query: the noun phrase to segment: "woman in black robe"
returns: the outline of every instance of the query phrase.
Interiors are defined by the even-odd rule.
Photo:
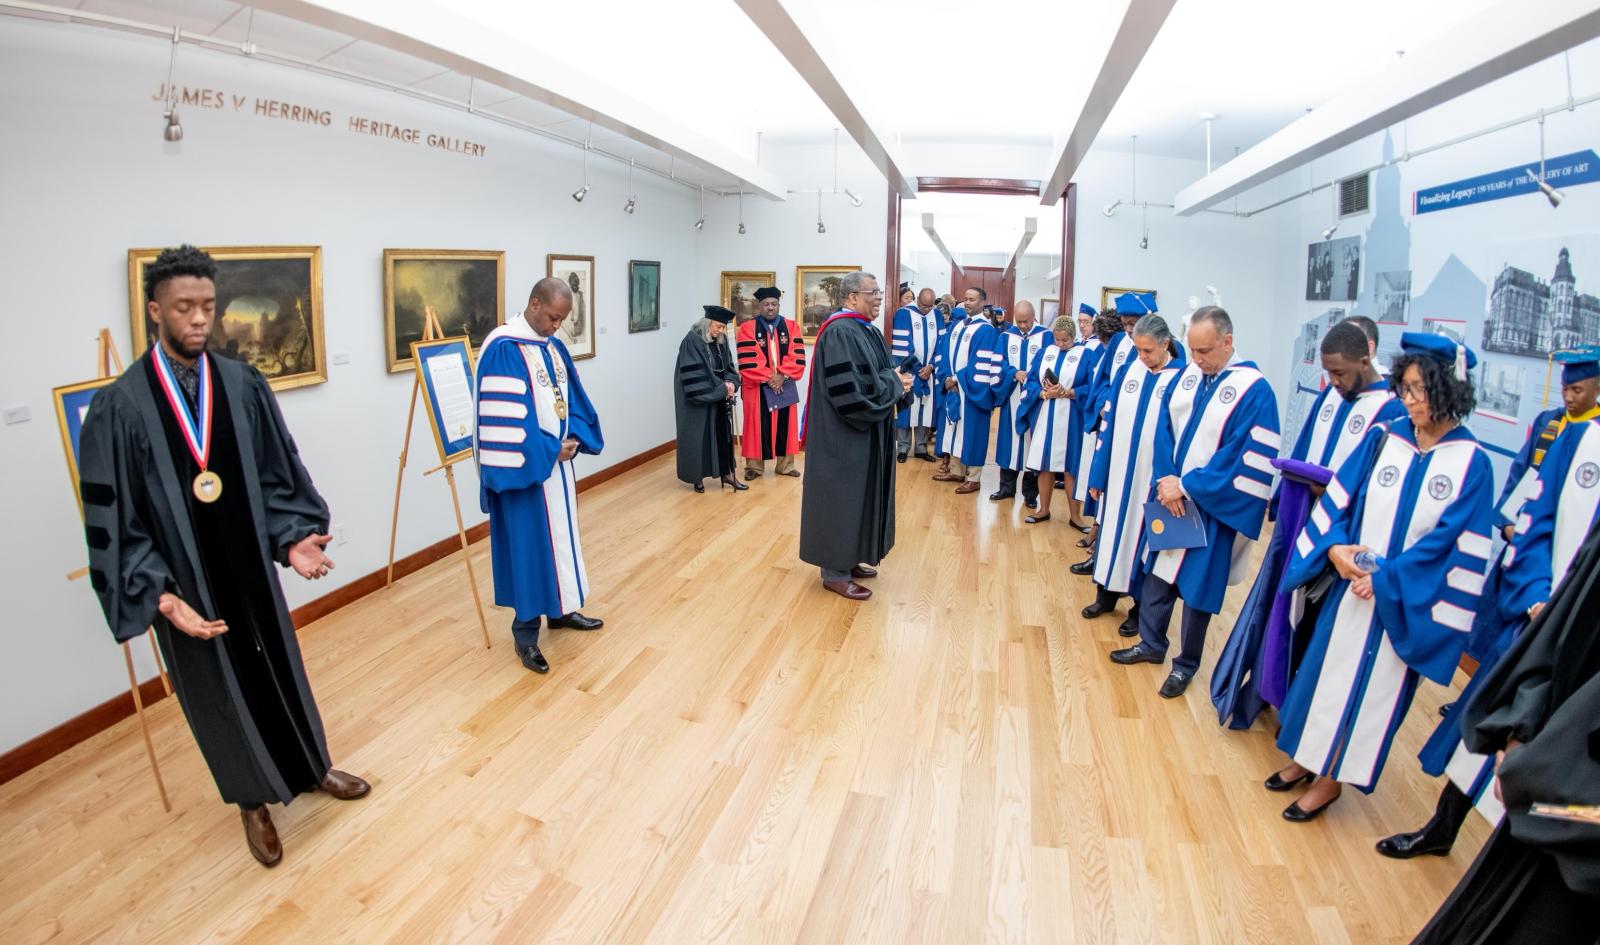
[[[750,488],[735,479],[730,416],[731,399],[740,382],[725,335],[727,325],[735,316],[728,308],[707,305],[704,317],[692,327],[681,342],[674,375],[678,479],[693,485],[697,493],[704,493],[703,479],[715,477],[736,492]]]
[[[1600,610],[1600,533],[1591,533],[1550,601],[1492,670],[1462,716],[1464,742],[1475,753],[1505,752],[1498,768],[1498,787],[1507,812],[1465,877],[1412,945],[1502,945],[1600,942],[1600,821],[1559,819],[1530,812],[1535,803],[1594,808],[1600,804],[1600,637],[1595,616]]]

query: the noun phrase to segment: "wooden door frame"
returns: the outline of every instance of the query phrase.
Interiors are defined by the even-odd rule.
[[[937,192],[1016,196],[1039,196],[1042,185],[1040,181],[1002,178],[920,177],[916,180],[918,192]],[[887,184],[888,201],[885,274],[880,284],[886,287],[887,310],[883,328],[886,341],[891,340],[893,313],[898,307],[902,208],[900,191],[892,184]],[[1063,217],[1060,283],[1059,287],[1061,311],[1068,312],[1077,310],[1073,300],[1075,265],[1077,206],[1077,184],[1069,182],[1062,196],[1065,203]]]

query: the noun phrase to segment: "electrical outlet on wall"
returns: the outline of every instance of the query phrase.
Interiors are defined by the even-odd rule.
[[[333,523],[331,526],[332,543],[336,545],[343,545],[347,543],[348,539],[345,523]]]

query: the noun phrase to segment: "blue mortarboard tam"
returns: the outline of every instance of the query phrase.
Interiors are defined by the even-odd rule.
[[[1458,380],[1466,381],[1468,371],[1476,367],[1479,360],[1472,350],[1445,335],[1419,332],[1404,332],[1401,337],[1400,343],[1403,351],[1411,355],[1428,356],[1452,366]]]
[[[1114,304],[1116,313],[1121,316],[1153,314],[1158,311],[1153,293],[1146,293],[1126,292],[1116,298]]]
[[[1080,303],[1078,307],[1078,313],[1092,317],[1097,317],[1099,313],[1095,308],[1085,303]]]
[[[1576,349],[1555,353],[1555,360],[1563,365],[1561,380],[1562,385],[1575,383],[1589,378],[1600,377],[1600,345],[1582,345]]]

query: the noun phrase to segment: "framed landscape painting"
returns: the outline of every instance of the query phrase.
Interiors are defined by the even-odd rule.
[[[445,336],[467,336],[478,349],[490,333],[505,321],[504,251],[424,249],[384,249],[383,272],[386,361],[389,372],[396,373],[412,370],[411,344],[423,340],[426,312],[432,310]]]
[[[860,271],[861,266],[802,266],[796,268],[796,318],[799,322],[806,341],[814,339],[823,322],[843,305],[842,287],[844,276],[850,273]]]
[[[634,333],[660,329],[660,262],[633,260],[630,264],[629,295],[629,332]]]
[[[596,352],[596,319],[598,311],[595,300],[595,258],[590,256],[547,254],[547,275],[562,279],[572,291],[573,301],[571,312],[557,332],[574,361],[594,357]]]
[[[201,247],[217,261],[216,315],[207,347],[216,353],[252,365],[266,377],[275,391],[324,383],[328,378],[323,324],[321,250],[316,246],[254,246],[250,247]],[[145,303],[145,270],[162,251],[159,247],[128,250],[128,270],[132,350],[135,359],[145,351],[153,337]]]
[[[740,323],[755,316],[756,306],[753,294],[759,288],[776,285],[776,273],[761,271],[722,271],[721,276],[720,304],[734,312]]]

